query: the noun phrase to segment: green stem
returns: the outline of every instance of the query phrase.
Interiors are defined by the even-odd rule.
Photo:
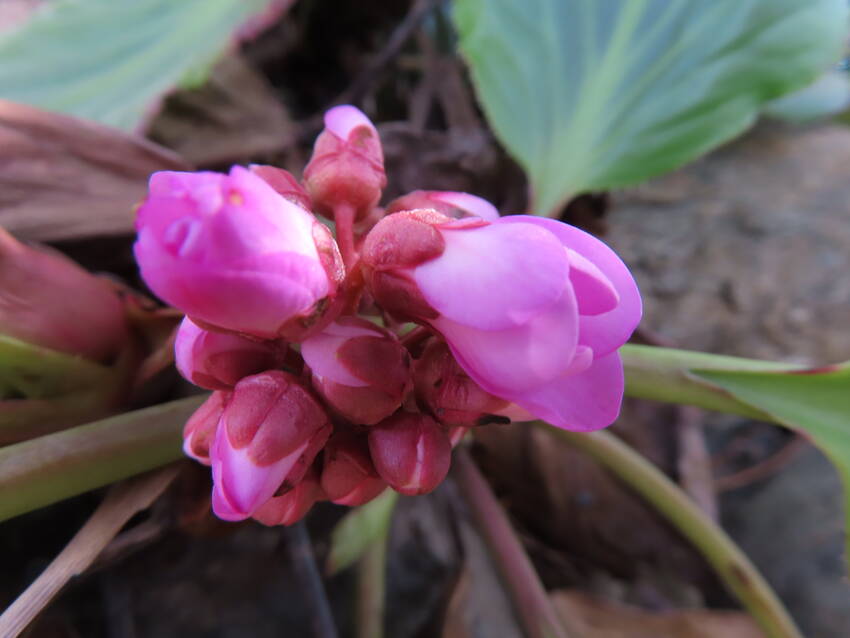
[[[792,619],[768,584],[749,560],[721,528],[702,512],[684,492],[647,460],[609,432],[578,433],[559,429],[542,422],[535,422],[534,425],[571,446],[586,453],[639,493],[676,527],[702,554],[722,580],[759,624],[769,638],[803,638]]]
[[[523,628],[524,634],[529,638],[568,638],[568,634],[554,610],[539,578],[504,512],[486,481],[464,448],[460,446],[455,451],[452,469],[453,475],[476,522],[476,527],[485,540],[500,574],[503,585],[513,604]]]
[[[201,396],[179,400],[124,414],[2,448],[0,454],[0,521],[163,465],[181,457],[181,434],[184,423],[205,397]]]
[[[690,374],[691,370],[739,370],[762,371],[789,370],[800,366],[682,350],[638,345],[625,345],[619,350],[624,364],[626,383],[626,394],[631,397],[674,403],[687,404],[711,410],[735,414],[767,421],[776,421],[773,417],[742,402],[723,390]]]
[[[357,627],[356,634],[357,638],[383,638],[386,585],[386,571],[387,549],[389,527],[388,525],[381,535],[371,542],[359,561],[357,569],[357,597],[356,606]]]

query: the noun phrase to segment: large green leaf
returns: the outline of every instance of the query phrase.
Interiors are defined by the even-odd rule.
[[[36,15],[21,28],[0,36],[0,97],[78,116],[126,129],[137,126],[153,102],[189,74],[209,66],[231,38],[235,28],[268,4],[268,0],[57,0]]]
[[[497,135],[528,172],[534,195],[534,209],[542,214],[553,214],[570,195],[585,191],[629,185],[677,167],[741,132],[753,122],[763,103],[809,83],[839,55],[846,30],[846,0],[525,0],[455,0],[454,15],[462,50],[470,66],[480,100]]]

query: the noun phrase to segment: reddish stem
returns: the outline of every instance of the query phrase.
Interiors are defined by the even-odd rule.
[[[337,240],[342,256],[346,271],[350,272],[357,260],[357,256],[355,247],[353,226],[354,222],[355,212],[353,206],[347,202],[341,202],[333,208]]]

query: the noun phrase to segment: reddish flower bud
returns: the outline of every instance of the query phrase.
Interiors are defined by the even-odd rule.
[[[416,267],[439,257],[444,251],[445,243],[438,229],[441,224],[451,223],[451,219],[432,210],[417,210],[393,214],[381,220],[367,235],[362,248],[361,255],[365,279],[377,303],[388,312],[400,317],[420,320],[437,318],[438,314],[424,297],[410,274]]]
[[[379,476],[372,462],[366,437],[352,432],[338,432],[330,440],[324,450],[324,459],[321,477],[321,485],[328,499],[337,504],[352,506],[361,505],[372,500],[386,489],[387,485]]]
[[[177,368],[187,380],[201,387],[212,390],[228,390],[244,377],[278,367],[282,363],[287,345],[277,342],[252,340],[235,334],[211,332],[203,329],[186,317],[179,327],[175,342],[175,360]]]
[[[353,317],[344,317],[329,326],[321,333],[302,342],[301,353],[312,372],[313,386],[341,416],[356,424],[372,425],[387,417],[399,408],[411,384],[409,355],[393,334],[364,319]]]
[[[279,194],[289,201],[308,211],[311,209],[311,203],[309,195],[294,176],[289,172],[274,166],[253,164],[249,166],[250,171],[260,177]]]
[[[498,210],[488,201],[475,195],[463,192],[417,190],[394,200],[386,207],[385,214],[389,215],[393,213],[421,209],[433,209],[439,213],[455,219],[460,219],[468,217],[477,217],[489,221],[496,221],[500,216]]]
[[[89,273],[69,259],[58,253],[34,248],[21,243],[4,230],[0,228],[0,333],[31,344],[84,357],[96,361],[103,361],[116,354],[126,339],[127,327],[123,306],[116,292],[108,282]]]
[[[371,457],[380,476],[394,489],[403,494],[412,495],[423,494],[433,491],[444,479],[449,469],[451,453],[451,444],[446,430],[428,415],[400,412],[369,429],[368,435]]]
[[[185,424],[183,432],[184,443],[183,448],[185,454],[205,465],[210,465],[210,447],[215,438],[217,427],[225,406],[230,396],[229,392],[217,391],[212,393],[206,401],[201,404]]]
[[[319,475],[315,465],[311,465],[302,480],[280,496],[275,496],[259,507],[253,515],[254,519],[267,526],[284,525],[291,525],[302,519],[316,502],[325,499],[324,494],[319,483]]]
[[[483,390],[460,366],[444,341],[433,338],[428,344],[420,357],[414,364],[414,380],[417,398],[437,420],[444,424],[469,427],[494,422],[516,420],[533,420],[534,417],[524,410]]]
[[[321,405],[293,375],[280,371],[268,371],[242,379],[235,387],[231,397],[224,409],[210,454],[214,480],[213,509],[216,515],[225,520],[241,520],[249,517],[282,487],[296,484],[303,477],[319,450],[323,447],[333,429]]]
[[[335,207],[342,205],[351,206],[354,210],[354,221],[362,220],[376,206],[386,182],[383,161],[383,153],[377,130],[365,115],[353,106],[345,105],[330,109],[325,115],[325,128],[316,141],[312,157],[304,172],[304,181],[316,212],[333,219]]]

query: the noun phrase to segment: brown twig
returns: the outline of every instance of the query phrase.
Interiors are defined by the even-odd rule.
[[[774,454],[754,465],[729,475],[716,478],[714,484],[717,491],[723,492],[741,488],[756,482],[764,480],[780,471],[800,453],[806,447],[808,440],[796,434],[792,439]]]

